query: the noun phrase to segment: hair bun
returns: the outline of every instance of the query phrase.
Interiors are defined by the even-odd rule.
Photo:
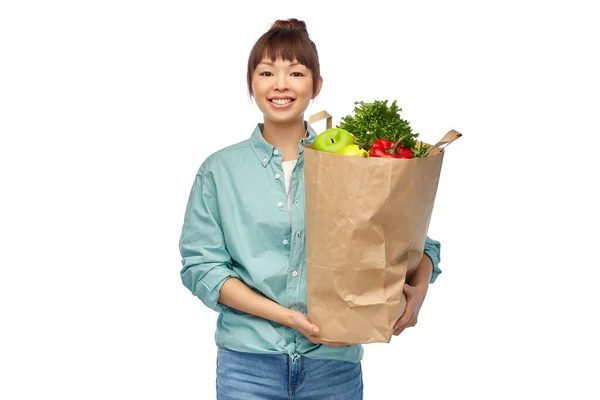
[[[307,30],[305,22],[295,18],[291,18],[286,20],[278,20],[274,22],[270,29],[270,30],[279,29],[287,29],[298,30],[302,31],[307,32]]]

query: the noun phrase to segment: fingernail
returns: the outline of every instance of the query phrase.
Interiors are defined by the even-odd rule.
[[[318,328],[314,327],[316,328],[313,328],[313,332],[314,334],[318,333]]]

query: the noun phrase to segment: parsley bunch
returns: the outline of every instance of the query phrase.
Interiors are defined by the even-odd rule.
[[[368,150],[374,141],[380,139],[386,139],[393,142],[400,141],[400,146],[411,149],[414,157],[420,157],[424,156],[429,146],[417,141],[418,133],[414,133],[408,122],[399,115],[402,109],[398,107],[396,100],[388,107],[388,100],[377,100],[371,103],[359,102],[355,102],[355,107],[352,114],[342,118],[338,127],[346,130],[350,132],[357,138],[359,143],[363,144],[363,148]]]

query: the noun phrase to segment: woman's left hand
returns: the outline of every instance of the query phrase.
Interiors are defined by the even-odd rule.
[[[416,325],[420,309],[424,301],[426,294],[426,289],[416,286],[411,286],[405,283],[404,288],[404,292],[406,296],[406,305],[405,310],[401,318],[395,323],[393,334],[397,336],[408,327],[412,327]]]

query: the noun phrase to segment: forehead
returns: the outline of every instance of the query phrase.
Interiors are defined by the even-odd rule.
[[[292,60],[285,60],[281,58],[276,58],[278,59],[273,60],[269,58],[263,58],[258,64],[258,66],[267,67],[295,67],[300,66],[306,68],[306,66],[305,66],[297,60],[296,59]]]

